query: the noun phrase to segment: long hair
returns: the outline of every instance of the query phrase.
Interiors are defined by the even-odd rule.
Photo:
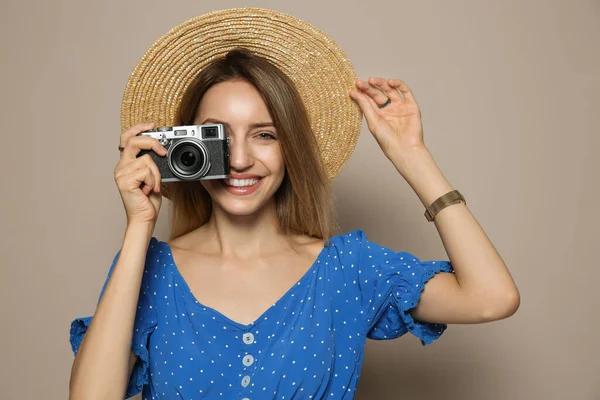
[[[326,240],[332,236],[334,223],[333,210],[333,199],[318,147],[305,106],[294,84],[289,77],[266,59],[242,48],[236,48],[227,53],[224,57],[216,59],[200,71],[187,88],[182,98],[175,120],[176,125],[193,125],[202,98],[209,88],[216,84],[231,80],[243,80],[253,85],[261,95],[273,120],[274,127],[277,131],[286,169],[284,178],[275,195],[277,217],[285,234],[303,234]],[[175,238],[191,231],[208,222],[212,211],[212,202],[209,194],[198,181],[187,181],[174,183],[164,184],[165,193],[172,202],[171,229],[170,238]]]

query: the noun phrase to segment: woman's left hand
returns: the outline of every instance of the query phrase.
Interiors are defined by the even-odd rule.
[[[394,79],[386,80],[382,78],[376,78],[370,77],[368,82],[357,80],[356,84],[357,90],[350,91],[350,96],[356,101],[364,114],[370,131],[374,136],[384,153],[389,159],[393,154],[400,155],[414,149],[424,148],[423,131],[420,109],[411,90],[403,81]],[[387,102],[388,98],[392,101],[386,106],[381,108],[377,107]]]

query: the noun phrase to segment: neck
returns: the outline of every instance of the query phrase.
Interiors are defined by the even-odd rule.
[[[204,227],[210,246],[214,251],[227,258],[246,259],[256,257],[289,247],[289,239],[283,231],[277,218],[275,201],[273,200],[259,210],[249,215],[233,215],[226,212],[213,202],[213,211],[209,220]]]

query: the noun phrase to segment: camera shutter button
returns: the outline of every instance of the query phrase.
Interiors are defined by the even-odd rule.
[[[158,127],[157,130],[159,132],[166,132],[172,130],[172,128],[170,127]]]

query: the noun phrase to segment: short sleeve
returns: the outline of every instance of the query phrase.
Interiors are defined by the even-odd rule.
[[[155,270],[159,264],[152,251],[159,241],[152,237],[147,254],[144,272],[140,289],[132,339],[132,350],[139,358],[132,372],[128,385],[125,398],[129,398],[140,392],[145,384],[149,382],[149,348],[148,344],[150,336],[156,328],[157,322],[157,310],[151,293],[155,293],[158,282],[158,277]],[[92,320],[92,316],[72,320],[70,331],[70,342],[75,355],[78,351],[84,336]],[[120,254],[120,250],[114,258],[99,297],[98,304],[106,288]]]
[[[446,328],[447,324],[419,322],[413,319],[410,313],[411,309],[416,307],[426,283],[439,272],[454,273],[450,261],[421,261],[416,256],[404,251],[398,252],[369,241],[363,231],[359,231],[357,235],[363,235],[360,239],[359,268],[363,308],[366,317],[366,333],[368,338],[379,340],[395,339],[409,332],[421,340],[422,345],[426,345],[439,338]]]

